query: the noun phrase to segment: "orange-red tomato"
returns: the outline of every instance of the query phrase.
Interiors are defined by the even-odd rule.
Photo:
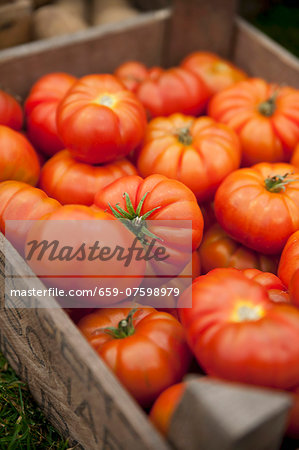
[[[229,175],[222,183],[217,191],[214,204],[217,220],[227,233],[246,246],[262,253],[269,254],[279,254],[283,248],[291,234],[299,228],[299,170],[293,166],[285,163],[261,163],[249,168],[237,170]]]
[[[296,167],[299,168],[299,143],[298,143],[292,155],[292,157],[290,163]]]
[[[20,105],[15,98],[10,95],[4,91],[0,89],[0,125],[4,125],[9,127],[18,131],[21,130],[23,123],[23,113],[22,109]]]
[[[20,133],[10,128],[0,124],[0,181],[11,180],[18,180],[33,185],[37,183],[40,172],[40,167],[37,155],[34,149],[26,138]]]
[[[182,61],[181,66],[186,69],[190,70],[201,77],[208,87],[211,95],[212,95],[234,84],[239,81],[246,79],[247,75],[241,70],[228,61],[219,57],[218,55],[208,52],[194,52],[189,55]]]
[[[16,181],[7,181],[0,183],[0,229],[5,235],[5,221],[8,220],[18,221],[29,220],[36,220],[55,210],[61,206],[57,201],[48,197],[46,193],[25,183]],[[9,235],[12,243],[21,254],[23,252],[26,236],[29,228],[29,224],[23,223],[11,222],[9,225]]]
[[[179,67],[175,67],[162,72],[158,75],[153,76],[144,80],[137,89],[136,94],[145,107],[151,117],[168,116],[177,112],[189,115],[197,115],[203,112],[206,106],[208,98],[208,89],[202,80],[197,76],[191,72]]]
[[[277,276],[272,273],[256,269],[250,269],[250,268],[242,271],[245,276],[250,279],[258,283],[267,289],[268,296],[271,301],[279,303],[289,303],[291,302],[289,294],[286,287]]]
[[[71,155],[68,150],[63,150],[52,157],[42,168],[40,177],[39,186],[50,196],[55,198],[63,204],[81,204],[89,206],[93,204],[95,194],[101,189],[122,176],[138,174],[135,168],[127,159],[121,159],[110,163],[94,166],[76,161]]]
[[[299,230],[290,236],[282,252],[279,264],[278,272],[278,276],[287,287],[289,287],[292,278],[294,274],[299,268]]]
[[[294,273],[291,280],[289,288],[290,296],[292,303],[299,307],[299,269],[297,269]]]
[[[167,436],[173,414],[183,395],[185,388],[185,383],[182,382],[171,386],[167,389],[162,392],[153,405],[150,411],[149,418],[153,424],[159,431],[163,436]]]
[[[196,279],[191,288],[185,291],[179,302],[183,307],[192,292],[192,308],[186,308],[180,309],[180,317],[186,332],[188,342],[202,368],[210,375],[233,381],[281,389],[291,389],[299,384],[299,310],[291,305],[271,301],[268,296],[267,289],[258,283],[247,278],[242,272],[232,268],[216,269]]]
[[[66,73],[50,73],[40,78],[33,86],[25,103],[25,110],[27,121],[27,133],[30,140],[38,150],[50,156],[63,149],[64,146],[57,132],[56,117],[57,106],[67,92],[77,79],[73,76]]]
[[[145,307],[134,311],[130,308],[109,309],[105,308],[86,316],[79,322],[78,327],[98,353],[136,400],[144,407],[150,406],[160,393],[168,387],[180,381],[187,371],[191,357],[185,338],[183,327],[173,316],[164,312],[159,312],[152,308]]]
[[[70,150],[72,156],[83,162],[94,164],[105,163],[122,157],[128,154],[140,144],[144,136],[146,124],[146,116],[143,106],[133,93],[125,89],[124,85],[113,75],[103,74],[99,75],[89,75],[82,78],[75,83],[57,109],[57,123],[59,134],[66,148]]]
[[[144,177],[158,173],[180,181],[190,188],[199,201],[211,200],[222,180],[231,172],[239,167],[241,155],[239,141],[235,133],[225,125],[219,124],[207,117],[194,118],[180,114],[175,114],[167,118],[156,118],[149,123],[142,147],[139,153],[137,165],[140,173]]]
[[[122,81],[126,88],[133,92],[136,92],[139,85],[142,81],[148,78],[155,79],[163,70],[159,67],[154,67],[149,69],[143,64],[137,61],[129,61],[122,64],[118,67],[114,73],[114,75]]]
[[[299,140],[299,91],[290,87],[280,87],[276,85],[266,83],[263,79],[253,78],[238,83],[214,96],[209,105],[209,115],[218,121],[226,124],[233,128],[240,137],[242,148],[242,157],[243,165],[250,165],[264,161],[273,162],[289,161],[295,147]]]
[[[206,273],[215,268],[233,267],[237,269],[246,269],[248,268],[259,269],[263,271],[276,273],[278,262],[278,257],[270,257],[254,251],[244,246],[233,239],[222,229],[220,225],[216,223],[209,228],[207,232],[204,233],[203,240],[199,248],[199,252],[203,273]]]

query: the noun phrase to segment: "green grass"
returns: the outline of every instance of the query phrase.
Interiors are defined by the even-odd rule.
[[[0,450],[29,450],[50,449],[65,450],[69,448],[67,443],[49,423],[34,401],[24,383],[19,380],[14,372],[9,366],[2,354],[0,352]]]

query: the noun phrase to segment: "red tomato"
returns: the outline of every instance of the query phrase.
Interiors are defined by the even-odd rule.
[[[201,77],[208,87],[211,95],[212,95],[234,84],[239,81],[246,79],[247,75],[241,70],[226,60],[221,58],[215,54],[207,52],[194,52],[189,55],[182,61],[181,66],[195,73]]]
[[[135,168],[128,160],[124,159],[98,166],[93,166],[83,163],[78,162],[73,158],[67,149],[58,153],[48,160],[42,169],[39,184],[41,188],[50,196],[55,198],[63,204],[83,204],[88,206],[93,204],[95,194],[102,188],[125,175],[134,175],[138,173]]]
[[[229,380],[282,389],[290,389],[299,384],[299,310],[290,305],[269,301],[266,288],[249,279],[240,271],[230,268],[224,269],[216,269],[196,279],[191,288],[184,293],[180,300],[180,306],[184,306],[189,299],[192,290],[192,308],[180,309],[180,317],[187,334],[188,342],[202,368],[210,375]]]
[[[160,67],[154,67],[149,69],[143,64],[139,62],[135,61],[128,61],[119,66],[114,73],[115,76],[121,80],[127,89],[133,92],[136,92],[138,87],[142,81],[148,78],[153,79],[159,76],[163,71]]]
[[[56,111],[59,103],[76,80],[74,76],[64,73],[51,73],[40,78],[33,86],[25,103],[25,111],[27,119],[27,124],[28,136],[31,142],[42,152],[50,156],[63,149],[64,145],[58,135],[56,121]]]
[[[268,163],[261,163],[250,168],[238,170],[232,173],[222,182],[215,196],[215,213],[218,221],[225,231],[235,239],[248,247],[265,254],[280,254],[289,236],[299,228],[299,170],[292,165],[281,163],[272,164]]]
[[[162,220],[167,221],[184,220],[188,220],[192,221],[192,250],[195,250],[199,245],[202,239],[203,221],[202,215],[193,193],[183,184],[175,180],[172,180],[162,175],[153,175],[143,179],[137,176],[122,177],[100,191],[96,194],[94,202],[96,206],[102,209],[111,209],[109,205],[115,208],[117,205],[128,213],[128,207],[124,193],[127,193],[132,203],[133,209],[136,211],[141,202],[141,209],[138,214],[132,214],[131,220],[134,224],[137,217],[141,218],[152,210],[152,213],[147,218],[151,221],[157,221]],[[164,230],[159,229],[159,236],[163,239],[165,243],[174,243],[169,236],[169,226]],[[183,245],[184,233],[176,239]],[[144,202],[141,200],[145,196]],[[177,228],[174,229],[177,234]]]
[[[136,400],[144,407],[149,407],[163,390],[182,379],[188,368],[191,359],[189,350],[185,340],[184,331],[181,325],[174,317],[169,314],[144,307],[146,308],[133,310],[129,308],[110,309],[106,308],[86,316],[79,322],[78,327],[98,353]]]
[[[282,252],[279,264],[278,272],[278,276],[287,287],[289,287],[292,278],[294,274],[299,268],[299,230],[290,236]]]
[[[138,266],[134,257],[126,267],[124,260],[116,257],[120,254],[114,254],[116,249],[120,247],[125,250],[125,255],[136,237],[123,226],[110,214],[100,209],[96,210],[82,205],[65,205],[42,217],[43,220],[37,221],[31,226],[27,236],[25,253],[27,262],[35,273],[42,278],[44,283],[51,287],[63,288],[67,291],[71,288],[75,290],[94,290],[95,295],[88,294],[74,295],[65,304],[62,297],[63,306],[67,308],[80,307],[93,308],[117,303],[127,297],[126,289],[138,287],[144,278],[145,260],[138,261]],[[49,250],[40,256],[40,250],[33,251],[32,241],[39,243],[46,241],[50,243]],[[100,289],[118,289],[115,295],[100,295]],[[79,252],[77,257],[71,257],[83,244],[85,253]],[[105,248],[111,252],[104,252],[100,258],[99,253]],[[97,248],[90,257],[90,249],[95,248],[95,243]],[[57,249],[50,245],[58,241]]]
[[[185,383],[182,382],[171,386],[167,389],[162,392],[153,405],[150,411],[149,418],[153,424],[163,436],[167,436],[173,414],[183,395],[185,388]]]
[[[55,200],[50,198],[41,190],[24,183],[16,181],[7,181],[0,183],[0,229],[5,235],[5,220],[36,220],[53,211],[60,207],[60,204]],[[9,234],[13,244],[21,254],[23,253],[24,245],[29,226],[27,223],[10,223],[9,227],[11,231]]]
[[[190,115],[197,115],[203,112],[206,106],[208,98],[208,92],[207,88],[201,79],[191,72],[181,68],[172,68],[162,72],[159,76],[144,80],[139,86],[136,92],[138,97],[145,107],[151,117],[166,116],[176,113],[180,113]]]
[[[35,185],[39,177],[40,169],[39,161],[36,152],[27,139],[20,133],[10,128],[0,124],[0,181],[11,180],[16,180],[28,183],[28,184]]]
[[[278,257],[270,257],[247,248],[233,239],[216,223],[209,228],[204,234],[203,240],[199,248],[199,252],[203,273],[206,273],[215,268],[233,267],[237,269],[245,269],[250,268],[255,269],[259,269],[266,272],[276,272],[278,264]]]
[[[18,131],[21,130],[23,123],[23,112],[21,107],[19,103],[15,100],[16,99],[4,91],[0,89],[0,125],[4,125],[14,129]]]
[[[299,168],[299,143],[298,143],[292,155],[291,161],[290,161],[292,165],[293,165],[298,168]]]
[[[245,276],[250,279],[258,283],[267,289],[268,295],[270,300],[274,302],[290,303],[290,297],[286,287],[277,276],[272,273],[256,269],[246,269],[242,271]]]
[[[81,78],[70,90],[59,106],[57,112],[57,124],[60,137],[73,156],[80,161],[93,164],[105,163],[124,156],[128,154],[140,144],[144,135],[146,124],[146,115],[143,107],[133,93],[125,89],[123,84],[113,75],[103,74],[101,75],[91,75]]]
[[[299,91],[289,87],[280,87],[276,85],[266,83],[263,79],[253,78],[241,82],[215,95],[209,105],[209,115],[218,121],[226,124],[234,129],[240,137],[243,157],[243,165],[250,165],[264,161],[275,162],[288,161],[299,139],[299,116],[298,112],[299,96]]]
[[[299,307],[299,269],[297,269],[292,277],[290,284],[289,290],[292,303]]]
[[[195,118],[177,113],[167,118],[156,118],[149,123],[143,145],[140,151],[137,164],[140,174],[144,177],[158,173],[180,181],[190,188],[199,201],[211,200],[222,180],[231,172],[239,167],[241,155],[239,141],[235,133],[227,127],[214,121],[207,117]]]

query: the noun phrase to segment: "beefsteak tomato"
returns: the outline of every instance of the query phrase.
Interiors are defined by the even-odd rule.
[[[207,117],[195,118],[177,113],[167,118],[156,118],[149,123],[142,147],[139,153],[137,165],[140,173],[144,177],[154,174],[161,174],[180,181],[190,188],[200,202],[212,199],[218,186],[227,175],[239,167],[241,157],[239,140],[235,133],[225,125],[219,124]]]
[[[133,92],[136,92],[138,87],[142,81],[148,78],[151,79],[157,78],[159,74],[164,71],[159,67],[154,67],[149,69],[143,64],[139,62],[135,61],[128,61],[119,66],[114,73],[115,76],[121,80],[127,89]]]
[[[9,127],[17,131],[21,130],[23,123],[23,113],[22,109],[20,105],[15,98],[10,95],[4,91],[0,89],[0,125],[4,125]]]
[[[25,111],[27,123],[27,131],[28,137],[35,147],[46,155],[50,156],[63,149],[64,146],[58,134],[56,122],[56,113],[58,104],[63,98],[67,92],[77,79],[73,76],[66,73],[50,73],[40,78],[33,86],[25,103]]]
[[[40,177],[39,186],[50,196],[55,198],[63,204],[82,204],[88,206],[93,204],[95,194],[100,190],[117,179],[127,175],[133,175],[137,174],[135,167],[128,160],[124,159],[98,166],[94,166],[76,161],[71,155],[68,150],[64,150],[51,157],[42,168]]]
[[[85,76],[75,83],[57,109],[57,124],[59,134],[66,148],[70,150],[72,156],[82,162],[94,164],[105,163],[122,157],[128,154],[140,144],[144,136],[146,125],[146,116],[143,106],[133,93],[125,89],[124,85],[113,75],[103,74]]]
[[[293,232],[299,229],[299,170],[293,166],[285,163],[261,163],[252,167],[238,170],[230,174],[222,183],[216,193],[214,205],[217,219],[220,224],[229,235],[246,246],[262,253],[269,254],[280,254],[287,240]]]
[[[274,162],[289,161],[295,147],[299,140],[299,91],[290,87],[280,87],[257,78],[252,78],[238,83],[214,96],[209,104],[209,115],[218,121],[226,124],[235,130],[240,137],[242,149],[242,160],[244,167],[261,162]]]
[[[278,276],[287,287],[289,287],[292,278],[294,274],[299,268],[299,230],[290,236],[282,252],[279,264],[278,271]]]
[[[159,312],[152,308],[135,308],[103,309],[86,316],[79,322],[78,327],[93,347],[135,399],[144,407],[149,407],[162,391],[173,384],[179,382],[188,370],[191,357],[185,338],[183,327],[173,316],[164,312]]]

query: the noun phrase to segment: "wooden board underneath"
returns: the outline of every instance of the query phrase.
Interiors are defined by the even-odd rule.
[[[3,250],[5,238],[0,234],[0,348],[17,374],[28,385],[33,396],[54,426],[66,437],[70,437],[70,447],[78,443],[76,449],[96,450],[100,449],[119,450],[165,450],[169,449],[152,426],[143,412],[130,396],[121,386],[113,375],[83,337],[61,308],[24,308],[24,304],[38,305],[38,298],[32,297],[23,298],[17,301],[7,299],[14,308],[7,308],[5,304],[5,257],[7,264],[12,264],[16,273],[22,265],[23,274],[25,263],[8,243],[9,252]],[[14,289],[45,288],[37,278],[20,278],[13,278]],[[48,300],[55,306],[57,302],[49,297]],[[27,265],[26,274],[33,275]]]

